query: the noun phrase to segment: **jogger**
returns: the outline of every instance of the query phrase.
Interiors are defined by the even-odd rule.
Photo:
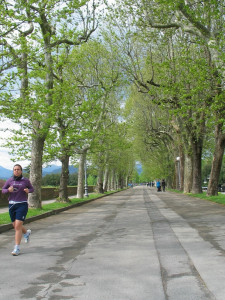
[[[31,229],[26,229],[23,224],[25,220],[28,210],[28,203],[27,201],[28,197],[28,193],[33,193],[34,189],[29,180],[22,176],[22,167],[18,164],[16,164],[13,169],[13,177],[9,178],[4,185],[2,189],[3,194],[9,193],[9,213],[15,232],[15,244],[14,249],[12,252],[12,256],[18,256],[20,252],[20,245],[23,233],[24,234],[25,242],[28,242],[31,233]]]

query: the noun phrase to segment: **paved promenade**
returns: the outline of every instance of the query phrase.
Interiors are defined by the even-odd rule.
[[[136,187],[94,201],[79,207],[74,208],[53,216],[27,224],[32,231],[30,244],[21,243],[21,254],[17,257],[11,256],[14,234],[13,229],[0,234],[0,259],[1,263],[0,282],[0,300],[10,299],[14,300],[23,299],[43,299],[113,300],[205,300],[210,299],[225,300],[225,206],[186,196],[168,192],[157,193],[155,188],[143,187]]]

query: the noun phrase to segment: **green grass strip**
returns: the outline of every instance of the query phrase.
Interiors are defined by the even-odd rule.
[[[55,202],[47,204],[44,204],[44,201],[42,201],[42,209],[29,208],[26,219],[27,219],[34,216],[40,215],[47,212],[61,208],[69,206],[76,203],[83,202],[93,199],[98,198],[98,197],[114,193],[116,191],[112,191],[108,192],[103,193],[105,194],[101,194],[93,193],[89,194],[89,197],[79,198],[74,198],[70,199],[70,202],[66,203],[59,202]],[[0,224],[7,224],[11,223],[10,217],[8,212],[0,214]]]
[[[193,197],[201,198],[202,199],[217,203],[221,204],[225,204],[225,194],[220,193],[219,192],[217,196],[208,196],[207,197],[206,192],[201,193],[203,194],[187,194]]]
[[[207,197],[206,192],[205,192],[198,194],[194,194],[190,193],[184,194],[192,197],[194,197],[199,198],[205,200],[221,204],[225,204],[225,194],[223,194],[219,192],[217,196],[208,196]],[[178,193],[183,193],[183,192],[176,190],[174,190],[170,189],[170,191]]]

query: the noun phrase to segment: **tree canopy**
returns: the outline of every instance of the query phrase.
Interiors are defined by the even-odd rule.
[[[162,0],[116,1],[110,4],[94,1],[49,1],[5,1],[1,2],[0,65],[0,115],[20,125],[8,143],[16,157],[30,159],[30,178],[35,187],[35,192],[29,200],[32,206],[41,207],[40,190],[42,164],[58,159],[62,164],[62,173],[60,179],[61,200],[68,201],[66,189],[69,180],[68,169],[69,161],[76,162],[80,159],[78,179],[78,190],[83,192],[85,160],[91,166],[93,179],[97,176],[97,188],[102,192],[124,186],[135,177],[135,161],[141,161],[143,168],[143,180],[165,179],[171,187],[177,187],[177,178],[182,179],[178,187],[185,192],[198,193],[202,191],[202,184],[207,178],[209,196],[217,194],[217,188],[223,179],[222,173],[225,142],[224,114],[225,110],[224,89],[225,74],[224,53],[224,1],[166,1]],[[179,156],[180,168],[176,167]]]

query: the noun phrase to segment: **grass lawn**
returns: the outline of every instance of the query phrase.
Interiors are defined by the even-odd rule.
[[[219,192],[218,195],[219,196],[208,196],[207,197],[206,192],[204,192],[200,194],[195,194],[189,193],[185,194],[188,195],[192,197],[200,198],[206,200],[214,202],[221,204],[225,204],[225,194],[223,194]],[[173,189],[169,190],[177,193],[183,193],[183,192],[176,190],[171,190]]]
[[[83,202],[100,197],[101,196],[110,194],[115,192],[107,192],[103,194],[101,194],[93,193],[89,194],[89,197],[81,198],[72,198],[69,203],[63,203],[57,202],[46,204],[45,205],[43,200],[42,205],[42,209],[39,209],[29,208],[28,213],[26,218],[32,217],[35,216],[40,215],[47,212],[61,208],[69,206],[76,203]],[[10,217],[8,212],[0,214],[0,225],[3,224],[7,224],[11,223]]]
[[[210,201],[215,202],[221,204],[225,204],[225,194],[223,194],[219,192],[218,195],[219,196],[206,196],[206,192],[201,193],[203,194],[187,194],[193,197],[195,197]]]

